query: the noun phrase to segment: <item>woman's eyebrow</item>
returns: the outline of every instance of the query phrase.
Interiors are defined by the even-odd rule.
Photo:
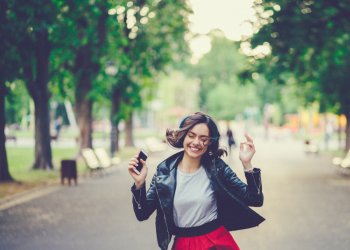
[[[209,137],[209,135],[198,135],[200,138],[201,137]],[[190,133],[191,133],[191,134],[196,136],[197,134],[192,131],[187,132]]]

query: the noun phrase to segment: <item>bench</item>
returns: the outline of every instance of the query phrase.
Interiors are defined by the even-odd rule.
[[[104,148],[96,148],[94,151],[95,154],[97,158],[100,163],[101,167],[106,169],[107,168],[118,165],[121,161],[119,157],[112,157],[112,159]]]
[[[333,165],[339,168],[342,173],[350,173],[350,149],[345,156],[346,157],[334,157],[332,160]]]
[[[304,152],[307,154],[313,153],[314,154],[318,154],[319,152],[319,147],[318,145],[313,143],[309,140],[305,140],[304,143],[305,149],[304,147]]]
[[[17,137],[14,135],[6,135],[5,138],[6,141],[12,141],[16,143],[17,141]]]
[[[89,148],[84,148],[81,150],[81,154],[86,164],[90,171],[90,173],[96,172],[102,169],[101,163],[99,161],[93,149]]]

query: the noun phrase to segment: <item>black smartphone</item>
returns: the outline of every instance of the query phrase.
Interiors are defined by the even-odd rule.
[[[139,174],[140,174],[140,172],[142,168],[143,165],[142,164],[140,160],[143,159],[141,160],[146,161],[147,157],[148,157],[147,153],[142,150],[139,153],[139,154],[137,158],[138,160],[138,164],[136,168],[136,173]]]

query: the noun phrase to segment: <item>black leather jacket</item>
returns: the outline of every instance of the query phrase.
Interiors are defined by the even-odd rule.
[[[258,225],[265,220],[265,219],[247,206],[262,206],[263,200],[260,169],[254,168],[253,173],[245,173],[247,184],[243,183],[223,160],[216,158],[206,163],[202,163],[210,180],[216,196],[218,209],[218,217],[229,231],[243,229],[253,227]],[[145,184],[141,189],[136,190],[134,185],[131,189],[133,196],[133,204],[135,215],[140,222],[147,219],[157,209],[156,220],[156,229],[158,244],[162,250],[166,250],[171,239],[174,226],[173,213],[173,202],[176,186],[176,169],[183,156],[183,150],[168,158],[159,164],[151,182],[150,187],[146,193]]]

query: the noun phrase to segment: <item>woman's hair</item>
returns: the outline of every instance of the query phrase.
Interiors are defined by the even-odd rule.
[[[227,151],[221,148],[219,148],[219,144],[220,134],[216,124],[210,116],[204,113],[200,112],[195,113],[190,115],[183,118],[180,124],[178,129],[166,129],[166,138],[168,143],[172,146],[176,148],[183,148],[183,142],[189,130],[193,128],[195,125],[203,123],[207,125],[209,129],[209,136],[212,138],[213,142],[208,145],[208,149],[204,156],[209,158],[212,157],[220,157],[225,154],[227,154]]]

